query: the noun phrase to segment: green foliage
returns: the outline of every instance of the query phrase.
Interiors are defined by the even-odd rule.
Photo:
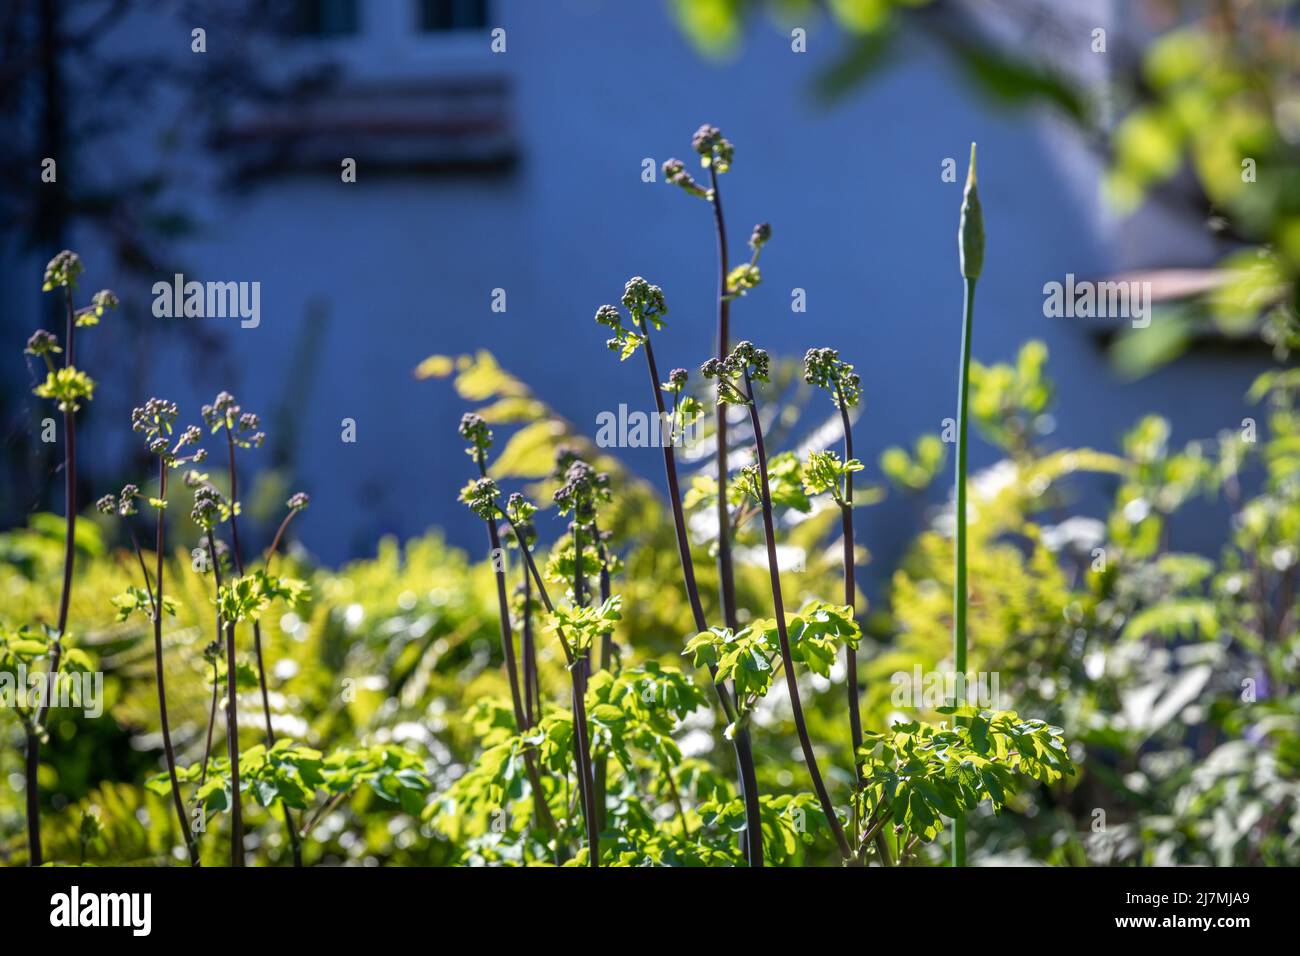
[[[228,624],[257,620],[273,601],[282,600],[291,606],[302,600],[309,587],[305,582],[296,579],[271,575],[262,568],[249,574],[235,578],[221,585],[215,603],[223,621]]]
[[[801,477],[804,490],[810,495],[817,495],[829,492],[836,503],[842,506],[846,504],[844,479],[846,475],[864,470],[863,464],[857,459],[842,460],[839,455],[831,451],[812,451],[801,469]]]
[[[912,492],[922,491],[930,486],[946,463],[946,447],[938,435],[926,434],[919,438],[912,453],[898,446],[891,446],[882,453],[880,460],[880,469],[889,480],[901,489]]]
[[[117,610],[117,619],[118,623],[124,622],[136,612],[141,612],[148,618],[152,619],[153,611],[153,602],[151,597],[145,589],[133,585],[127,587],[124,592],[111,598],[110,602]],[[176,613],[176,602],[168,595],[164,594],[162,603],[164,613],[174,617]]]
[[[803,850],[819,845],[830,847],[830,830],[813,793],[774,795],[764,794],[759,796],[765,859],[776,865],[801,863],[804,858]],[[724,801],[715,799],[701,804],[700,813],[705,826],[726,834],[739,834],[745,830],[744,803],[738,799]]]
[[[568,645],[572,653],[579,653],[597,645],[599,637],[612,633],[621,616],[622,595],[614,595],[598,606],[567,607],[563,606],[556,607],[549,625]]]
[[[79,410],[83,401],[91,401],[96,383],[82,371],[70,366],[66,366],[48,371],[46,380],[32,391],[37,397],[54,400],[61,411],[68,412],[75,412]]]
[[[240,792],[250,794],[262,808],[271,807],[280,801],[297,810],[308,810],[321,794],[327,799],[341,798],[363,787],[409,814],[418,815],[424,807],[423,797],[429,787],[420,757],[400,747],[385,745],[340,749],[324,757],[320,751],[281,738],[269,749],[261,744],[242,750],[239,757]],[[212,760],[206,768],[201,764],[176,769],[179,780],[198,785],[193,800],[208,812],[227,811],[231,805],[232,785],[229,760],[223,757]],[[162,772],[145,783],[150,790],[163,796],[170,794],[170,776]]]
[[[977,361],[972,361],[970,372],[970,410],[977,428],[991,444],[1015,456],[1023,453],[1030,442],[1044,431],[1041,420],[1053,397],[1052,385],[1043,374],[1049,354],[1045,343],[1032,339],[1020,348],[1015,364],[998,364],[986,367]]]
[[[982,711],[974,707],[945,707],[940,710],[954,719],[952,728],[916,721],[895,724],[888,732],[865,732],[860,755],[864,785],[857,797],[864,802],[864,816],[891,819],[904,844],[913,835],[928,844],[944,830],[943,818],[955,818],[987,801],[996,812],[1029,780],[1052,785],[1075,771],[1060,729],[1039,720],[1023,720],[1012,711]]]
[[[768,692],[781,661],[779,635],[776,619],[760,619],[735,632],[723,627],[712,627],[687,641],[684,654],[690,655],[696,667],[716,667],[718,679],[733,681],[736,689],[738,709],[742,715],[747,714]],[[862,635],[849,607],[813,602],[786,618],[792,660],[825,677],[844,646],[857,647]]]

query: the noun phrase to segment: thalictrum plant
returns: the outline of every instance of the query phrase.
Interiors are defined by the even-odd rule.
[[[245,572],[239,530],[240,503],[238,493],[238,471],[236,465],[236,448],[248,449],[261,447],[266,437],[260,429],[260,419],[256,414],[244,411],[229,392],[221,391],[210,405],[203,406],[201,413],[205,423],[212,434],[225,432],[227,451],[227,478],[230,495],[228,508],[231,537],[231,550],[234,572],[242,576]],[[254,656],[261,699],[267,747],[273,746],[276,741],[270,710],[269,695],[263,656],[260,621],[253,619]],[[287,804],[282,804],[294,865],[302,866],[301,844],[292,813]],[[289,517],[296,512],[291,508]]]
[[[142,435],[148,451],[158,459],[158,485],[156,497],[143,499],[156,513],[155,538],[155,571],[152,586],[133,529],[132,534],[149,598],[149,605],[140,607],[148,613],[153,625],[155,673],[158,695],[159,717],[171,794],[192,866],[200,864],[199,851],[180,790],[168,716],[163,653],[163,614],[167,607],[165,592],[165,522],[169,472],[186,464],[203,462],[206,452],[197,446],[201,438],[200,429],[192,426],[175,435],[175,425],[180,412],[174,402],[152,398],[132,411],[132,430]],[[134,499],[143,497],[135,486],[128,485],[119,498],[119,512],[128,522],[135,511]],[[114,600],[121,614],[131,593]],[[101,499],[101,509],[107,509],[110,499]]]
[[[617,615],[617,605],[592,609],[578,606],[581,573],[575,572],[575,607],[558,609],[551,598],[529,547],[527,527],[538,509],[520,494],[511,494],[504,509],[500,504],[501,490],[489,476],[473,480],[462,489],[460,498],[479,518],[492,523],[503,518],[510,527],[529,571],[562,649],[573,689],[572,708],[574,755],[574,769],[578,780],[579,800],[587,838],[586,863],[594,867],[599,865],[599,834],[585,697],[586,672],[585,661],[593,641]],[[570,489],[568,495],[575,498],[578,493]]]
[[[781,655],[796,731],[813,786],[833,837],[844,858],[849,860],[854,856],[819,770],[803,712],[786,621],[779,567],[766,450],[753,383],[768,381],[770,360],[766,352],[743,340],[724,360],[711,359],[700,368],[703,376],[716,382],[719,404],[747,406],[753,430],[758,471],[755,489],[760,497],[775,619]]]
[[[812,451],[802,469],[803,487],[811,494],[829,493],[841,516],[844,603],[856,618],[857,598],[855,572],[855,546],[853,516],[854,502],[853,474],[864,469],[862,463],[854,457],[852,423],[849,410],[858,406],[861,398],[861,381],[852,364],[840,360],[838,351],[831,348],[809,349],[804,358],[804,381],[828,392],[840,415],[844,450],[842,459],[830,451]],[[846,677],[851,741],[855,755],[862,745],[862,733],[857,656],[856,647],[846,643]],[[883,855],[886,846],[881,839],[877,847]],[[858,762],[858,783],[862,783],[861,766]]]
[[[730,171],[734,160],[734,146],[716,127],[704,123],[694,133],[690,146],[709,176],[707,189],[693,178],[679,159],[670,159],[662,165],[666,182],[710,203],[717,248],[716,338],[715,357],[721,361],[730,349],[730,305],[732,300],[754,288],[761,279],[757,264],[759,254],[771,236],[771,226],[765,223],[754,226],[750,240],[751,260],[733,270],[729,267],[730,255],[719,177]],[[718,494],[715,509],[717,528],[717,558],[720,598],[725,626],[734,630],[739,627],[732,548],[733,530],[728,500],[729,462],[728,407],[720,403],[715,409],[715,457]],[[749,857],[762,857],[761,839],[756,849],[750,850],[760,826],[758,796],[752,774],[751,758],[738,759],[747,821],[745,844]],[[740,739],[736,745],[749,750],[748,739]]]
[[[702,413],[701,403],[685,392],[689,376],[685,369],[673,369],[666,381],[661,382],[652,341],[652,330],[663,329],[667,306],[661,289],[640,277],[634,277],[626,283],[621,302],[630,315],[631,327],[625,326],[617,306],[606,304],[596,311],[596,321],[614,332],[606,344],[624,360],[644,346],[650,384],[661,429],[669,440],[660,440],[681,570],[688,601],[697,633],[709,630],[698,587],[683,508],[674,447],[685,431]],[[746,810],[746,853],[751,866],[763,866],[762,825],[756,774],[748,728],[738,722],[733,690],[718,678],[715,666],[710,665],[710,673],[718,700],[728,724],[735,729],[732,739],[740,775],[740,787]],[[671,416],[666,412],[664,394],[674,397]]]
[[[533,727],[533,710],[529,699],[535,679],[535,661],[529,633],[521,648],[521,655],[524,659],[524,679],[522,689],[516,658],[506,583],[505,553],[502,547],[496,516],[490,515],[484,519],[487,528],[491,559],[493,563],[504,664],[510,689],[516,731],[521,734]],[[486,422],[478,414],[468,413],[462,417],[459,428],[461,437],[468,442],[466,452],[474,462],[482,480],[487,478],[487,455],[492,443],[492,433]],[[554,834],[556,825],[548,805],[533,751],[529,750],[523,756],[532,794],[536,824],[545,831]],[[530,519],[521,519],[519,547],[528,547],[535,534]],[[557,855],[561,851],[557,843]]]
[[[68,633],[68,617],[74,577],[77,494],[76,414],[82,403],[92,400],[96,382],[75,366],[76,329],[97,325],[107,309],[115,308],[119,302],[113,292],[104,289],[92,296],[91,305],[75,309],[73,295],[83,268],[79,255],[65,249],[47,263],[42,284],[42,292],[61,291],[65,328],[63,348],[54,334],[40,329],[29,338],[25,353],[43,359],[48,377],[33,390],[37,397],[54,401],[62,414],[64,430],[64,499],[65,533],[63,572],[57,623],[47,639],[48,681],[57,681]],[[26,720],[25,786],[29,865],[38,866],[43,862],[40,834],[39,767],[41,743],[47,738],[46,724],[51,694]],[[62,363],[54,357],[62,354]]]

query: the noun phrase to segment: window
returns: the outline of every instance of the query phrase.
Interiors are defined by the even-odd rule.
[[[291,35],[306,37],[334,37],[354,35],[359,31],[358,0],[290,0],[284,11],[285,31]]]
[[[485,30],[487,26],[487,0],[418,0],[418,27],[421,32],[442,32],[472,30]]]

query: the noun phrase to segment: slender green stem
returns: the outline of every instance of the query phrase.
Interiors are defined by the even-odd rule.
[[[231,777],[231,867],[242,867],[244,863],[243,833],[241,799],[239,777],[239,755],[237,702],[236,698],[237,670],[235,647],[236,626],[233,622],[226,623],[227,684],[227,746]]]
[[[959,705],[965,702],[964,677],[967,665],[967,612],[968,594],[967,571],[967,503],[968,443],[967,431],[969,374],[971,355],[973,305],[976,279],[968,276],[965,280],[957,429],[957,457],[955,481],[955,565],[954,588],[953,650],[957,697],[955,702]],[[966,864],[966,828],[964,815],[960,814],[953,820],[952,865],[959,867]]]

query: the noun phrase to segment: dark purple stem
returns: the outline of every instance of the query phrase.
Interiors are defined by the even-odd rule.
[[[787,630],[776,550],[776,542],[763,434],[751,383],[746,373],[745,383],[760,473],[760,486],[766,546],[774,605],[774,614],[777,626],[783,665],[794,721],[804,758],[817,796],[836,842],[844,859],[851,860],[853,855],[818,768],[802,708]]]

